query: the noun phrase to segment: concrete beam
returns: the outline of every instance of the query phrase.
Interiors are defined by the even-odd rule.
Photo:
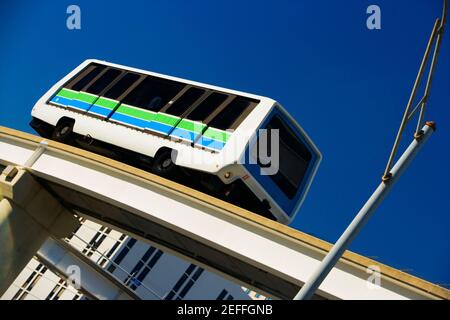
[[[0,296],[4,293],[48,237],[63,238],[71,234],[78,227],[79,221],[66,209],[25,170],[14,166],[7,166],[0,175],[0,244],[0,262]]]

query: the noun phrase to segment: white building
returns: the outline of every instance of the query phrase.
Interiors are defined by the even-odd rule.
[[[68,243],[111,274],[123,283],[142,299],[164,300],[188,299],[186,300],[201,299],[233,300],[266,299],[264,297],[201,268],[126,235],[88,220],[81,219],[82,224],[73,236],[67,239]],[[50,270],[36,258],[33,258],[1,298],[1,300],[74,300],[89,299],[89,297],[76,289],[63,279]]]

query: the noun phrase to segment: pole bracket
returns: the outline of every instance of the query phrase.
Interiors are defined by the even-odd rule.
[[[437,126],[436,128],[436,123],[433,121],[428,121],[424,124],[427,126],[432,128],[434,132],[435,130],[436,132]]]
[[[382,182],[386,183],[390,181],[392,178],[392,173],[390,172],[382,176],[381,181],[382,179]]]

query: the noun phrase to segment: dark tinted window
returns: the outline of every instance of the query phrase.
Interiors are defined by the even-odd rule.
[[[210,95],[195,108],[186,118],[197,121],[203,121],[210,115],[226,100],[228,96],[220,93],[215,92]]]
[[[271,155],[272,144],[277,142],[271,140],[270,130],[275,129],[279,129],[279,169],[277,173],[273,175],[270,175],[271,178],[286,195],[290,200],[296,195],[298,188],[303,180],[308,166],[312,156],[308,149],[290,127],[278,116],[274,116],[267,125],[268,133],[267,132],[268,140],[268,154]]]
[[[169,115],[170,114],[177,116],[180,116],[191,107],[193,103],[194,103],[202,96],[205,91],[201,89],[195,88],[190,88],[169,107],[166,111]]]
[[[119,76],[121,72],[117,69],[109,69],[92,84],[85,90],[88,92],[97,95],[99,94],[110,84]]]
[[[71,89],[78,91],[82,89],[92,81],[101,71],[105,69],[105,66],[97,65],[93,66],[89,66],[88,68],[92,69],[85,75],[80,79],[78,79],[74,80],[76,81],[74,85],[72,85]]]
[[[215,117],[208,126],[224,130],[231,129],[235,129],[244,119],[248,112],[251,107],[255,105],[255,101],[247,98],[241,97],[237,97],[228,104],[226,108]]]
[[[164,79],[149,77],[144,80],[123,99],[123,103],[154,111],[158,111],[180,92],[184,85],[180,83]]]
[[[122,95],[127,89],[129,89],[132,84],[139,79],[139,75],[132,73],[128,73],[124,76],[105,93],[104,96],[111,99],[116,99]]]

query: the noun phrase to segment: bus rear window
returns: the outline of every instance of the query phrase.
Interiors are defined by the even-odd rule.
[[[169,80],[148,76],[134,89],[123,99],[123,103],[153,111],[158,111],[180,92],[183,88],[184,84]]]
[[[251,99],[238,96],[234,99],[216,116],[212,120],[209,124],[210,127],[221,129],[221,130],[236,129],[239,125],[256,105],[258,101]]]
[[[266,128],[268,129],[268,153],[271,154],[272,145],[276,141],[270,141],[270,130],[275,129],[279,129],[279,169],[276,174],[270,176],[271,178],[289,199],[293,199],[296,195],[297,191],[303,180],[307,169],[312,157],[312,154],[296,134],[285,122],[281,117],[275,114],[269,122]]]

